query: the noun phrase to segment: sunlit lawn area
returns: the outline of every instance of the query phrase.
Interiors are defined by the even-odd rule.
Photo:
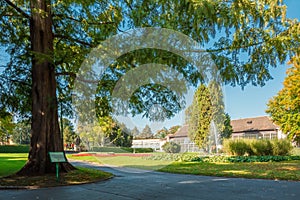
[[[77,156],[67,155],[68,158],[71,159],[86,161],[99,163],[99,164],[116,166],[121,167],[129,167],[142,169],[149,170],[157,170],[162,168],[172,163],[172,161],[151,160],[147,160],[141,157],[129,156],[114,156],[108,157],[88,156]]]
[[[0,153],[0,177],[9,175],[14,173],[18,171],[25,163],[27,159],[27,153],[11,153],[7,154],[3,153]]]
[[[116,154],[113,156],[104,157],[94,156],[80,156],[66,155],[70,159],[101,163],[100,164],[124,167],[131,167],[150,170],[155,170],[172,173],[179,173],[201,175],[233,177],[256,178],[286,180],[295,180],[300,181],[300,161],[269,162],[245,163],[218,163],[196,162],[176,162],[157,160],[147,160],[141,157],[135,156],[119,156]],[[27,158],[27,154],[0,154],[0,177],[12,174],[18,171],[25,163]]]
[[[300,181],[300,161],[288,161],[284,162],[273,162],[251,163],[208,163],[186,162],[176,162],[161,169],[159,171],[165,172],[176,173],[193,174],[198,175],[219,176],[232,177],[255,178],[267,179],[280,180],[293,180]]]
[[[108,179],[108,178],[112,177],[112,174],[98,170],[83,168],[78,168],[78,170],[74,170],[68,173],[60,173],[60,179],[61,180],[57,181],[55,174],[49,174],[42,176],[25,177],[19,176],[15,176],[13,174],[23,167],[27,159],[27,153],[0,153],[0,186],[28,186],[45,187],[61,185],[80,184],[86,183]],[[3,178],[12,175],[14,176],[7,178]]]
[[[232,177],[255,178],[263,179],[284,180],[293,180],[300,181],[300,161],[269,162],[235,163],[217,163],[195,162],[177,162],[154,160],[147,160],[140,157],[122,156],[103,157],[91,156],[75,156],[69,155],[68,157],[72,159],[76,159],[85,161],[96,162],[102,164],[126,167],[133,167],[142,169],[155,170],[172,173],[178,173],[189,174],[202,175],[215,176]]]

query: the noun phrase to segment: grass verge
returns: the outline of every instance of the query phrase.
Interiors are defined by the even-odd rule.
[[[49,174],[41,176],[35,176],[31,177],[11,175],[18,171],[25,163],[27,159],[27,154],[2,153],[0,153],[0,173],[1,171],[0,178],[0,186],[4,187],[16,187],[14,186],[21,187],[26,186],[38,188],[41,187],[48,187],[68,185],[72,185],[90,183],[108,179],[114,176],[110,173],[109,173],[98,170],[85,168],[77,167],[77,169],[67,173],[60,173],[60,178],[58,182],[56,179],[56,174]]]
[[[154,170],[171,173],[189,174],[211,176],[233,177],[246,178],[265,179],[280,180],[287,180],[300,181],[300,161],[298,160],[293,161],[271,162],[232,163],[204,162],[174,162],[158,160],[146,160],[141,157],[125,156],[101,157],[93,156],[76,156],[68,155],[69,158],[83,161],[96,162],[102,164],[108,164],[123,167],[131,167],[143,169]],[[16,181],[13,184],[13,181],[8,179],[4,181],[0,179],[0,185],[11,185],[15,184],[20,185],[38,185],[41,187],[45,187],[61,185],[79,184],[106,179],[113,175],[106,173],[102,174],[100,171],[81,168],[80,169],[66,174],[62,174],[60,182],[56,182],[55,173],[44,177],[37,177],[37,180],[30,180],[23,177],[25,183],[20,184],[22,181],[15,176]],[[0,153],[0,159],[1,163],[0,170],[2,172],[4,168],[2,164],[3,162],[8,166],[13,166],[15,169],[10,172],[16,171],[24,165],[19,163],[25,163],[27,155],[23,156],[19,154],[8,155],[4,156]]]
[[[122,167],[131,167],[143,169],[150,169],[159,171],[164,172],[172,173],[189,174],[210,176],[231,177],[258,179],[287,180],[300,181],[300,161],[298,160],[291,161],[273,162],[230,163],[212,162],[175,162],[159,160],[146,160],[139,157],[122,156],[108,157],[86,156],[70,156],[70,158],[84,161],[95,162],[105,164],[109,164]]]
[[[18,176],[12,175],[14,176],[4,178],[0,178],[0,186],[19,186],[17,187],[23,186],[30,187],[32,186],[36,188],[43,187],[49,187],[69,185],[75,185],[95,182],[108,179],[112,177],[113,175],[109,173],[93,169],[81,168],[77,168],[77,170],[74,170],[67,173],[61,173],[60,176],[59,180],[57,182],[56,175],[54,174],[49,174],[41,176],[25,177],[27,176]]]
[[[277,162],[243,163],[210,163],[188,162],[175,162],[163,168],[157,171],[172,173],[189,174],[210,176],[233,177],[245,178],[258,179],[286,180],[300,181],[300,161],[288,161],[284,162]]]
[[[26,162],[28,153],[0,153],[0,173],[0,177],[9,175],[17,172]]]

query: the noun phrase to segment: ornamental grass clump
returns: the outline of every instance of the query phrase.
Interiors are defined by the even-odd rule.
[[[272,146],[271,142],[269,141],[271,140],[251,140],[250,142],[250,146],[253,153],[253,155],[258,156],[264,156],[273,155]]]
[[[291,151],[293,148],[291,142],[287,139],[279,139],[281,140],[275,139],[277,140],[273,140],[271,141],[272,147],[272,151],[273,155],[278,155],[282,156],[289,155]]]
[[[268,140],[262,139],[264,140],[250,139],[227,139],[229,140],[224,140],[223,145],[223,151],[227,153],[228,155],[241,156],[282,156],[289,155],[292,149],[292,145],[289,140],[285,139],[275,140]]]
[[[249,147],[249,142],[246,140],[239,140],[227,139],[229,140],[224,140],[223,145],[223,149],[227,154],[237,156],[252,155],[252,151],[250,145]]]

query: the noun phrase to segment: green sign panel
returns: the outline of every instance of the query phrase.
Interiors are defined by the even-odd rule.
[[[67,161],[64,155],[64,152],[49,152],[50,159],[52,163],[64,162],[68,162]]]

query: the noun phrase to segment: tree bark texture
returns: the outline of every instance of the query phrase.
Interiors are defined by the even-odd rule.
[[[53,64],[53,38],[51,12],[50,0],[31,0],[30,2],[31,10],[30,33],[32,56],[32,113],[31,136],[31,145],[27,163],[25,165],[17,174],[22,175],[37,175],[55,172],[55,164],[50,162],[49,152],[63,152],[63,147],[62,136],[59,129],[57,104],[56,91],[56,87],[55,68]],[[61,163],[60,166],[62,171],[68,171],[74,168],[70,163]]]

